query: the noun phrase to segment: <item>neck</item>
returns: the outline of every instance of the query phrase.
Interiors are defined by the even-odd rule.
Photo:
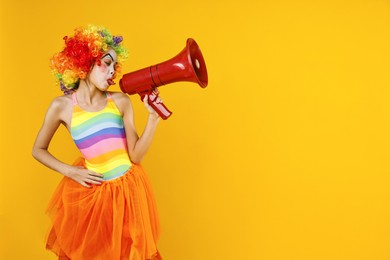
[[[80,83],[79,87],[77,90],[77,96],[79,101],[81,101],[86,104],[92,105],[98,103],[103,99],[101,98],[105,99],[105,93],[97,88],[91,83],[87,80],[81,80]]]

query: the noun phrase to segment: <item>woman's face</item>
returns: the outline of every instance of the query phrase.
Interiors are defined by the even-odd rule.
[[[117,62],[117,56],[114,50],[110,49],[102,56],[100,65],[97,64],[99,63],[95,63],[90,73],[89,74],[89,79],[91,83],[95,85],[95,87],[102,91],[106,91],[110,85],[111,85],[115,84],[113,80],[113,79],[115,75],[115,69]]]

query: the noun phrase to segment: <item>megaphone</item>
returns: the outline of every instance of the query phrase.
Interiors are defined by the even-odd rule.
[[[186,43],[186,47],[178,54],[174,57],[161,63],[132,72],[123,75],[119,83],[121,91],[130,95],[138,93],[141,97],[141,101],[148,94],[148,103],[160,116],[164,120],[168,118],[172,113],[165,105],[157,101],[158,94],[154,91],[157,87],[175,82],[184,81],[198,83],[200,87],[205,88],[208,83],[208,78],[206,66],[200,49],[194,39],[189,38]]]

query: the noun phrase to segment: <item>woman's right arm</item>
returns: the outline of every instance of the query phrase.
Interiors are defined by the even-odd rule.
[[[43,124],[37,135],[32,151],[33,157],[47,167],[56,171],[67,177],[71,178],[85,187],[90,187],[90,184],[100,184],[103,180],[102,175],[88,170],[82,167],[72,166],[61,161],[54,157],[48,150],[49,145],[54,135],[61,123],[65,121],[67,102],[62,96],[54,100],[47,111]]]

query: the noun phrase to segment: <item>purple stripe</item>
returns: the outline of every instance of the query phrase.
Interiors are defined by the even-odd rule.
[[[77,147],[80,149],[86,148],[91,146],[100,141],[105,140],[103,139],[114,138],[118,138],[122,139],[124,137],[120,134],[103,134],[105,135],[101,135],[90,138],[82,142],[78,143],[76,143]]]

